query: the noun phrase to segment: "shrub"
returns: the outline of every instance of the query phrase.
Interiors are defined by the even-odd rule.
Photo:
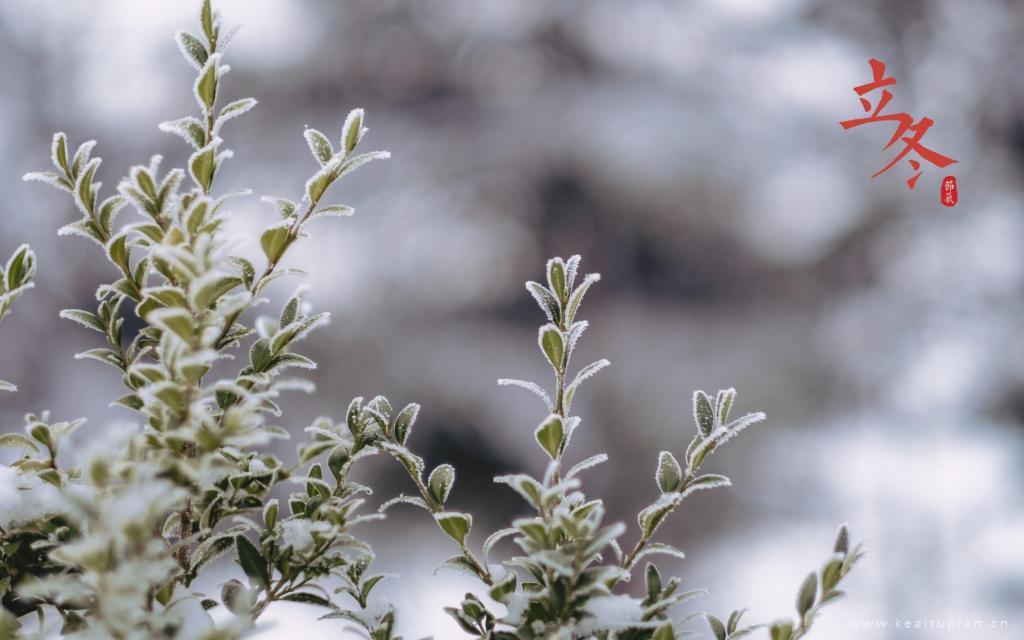
[[[47,413],[26,416],[25,432],[0,436],[0,445],[20,449],[24,456],[0,471],[0,594],[0,637],[21,637],[23,617],[35,613],[40,630],[52,629],[55,615],[62,635],[89,638],[238,638],[246,633],[273,602],[294,601],[321,608],[321,618],[347,620],[374,640],[396,638],[394,609],[372,597],[383,576],[371,571],[374,553],[355,527],[384,516],[364,508],[369,489],[349,478],[360,459],[385,451],[407,472],[416,491],[380,505],[407,503],[426,509],[459,551],[445,563],[480,580],[481,590],[447,610],[467,633],[484,639],[601,638],[668,640],[685,634],[673,611],[701,591],[682,591],[679,578],[665,579],[648,557],[683,553],[654,539],[665,518],[695,491],[729,486],[728,477],[701,471],[709,456],[740,431],[764,418],[760,412],[732,418],[735,390],[693,394],[696,431],[683,455],[661,452],[655,476],[659,497],[638,513],[639,538],[626,554],[617,542],[627,527],[606,522],[602,501],[585,497],[580,480],[587,470],[608,460],[602,453],[566,469],[562,458],[581,419],[570,412],[580,386],[609,363],[602,359],[570,373],[571,357],[588,323],[579,317],[583,297],[600,278],[580,273],[580,256],[548,261],[546,283],[525,284],[547,318],[538,333],[539,348],[553,370],[553,394],[532,381],[500,380],[538,395],[546,414],[533,436],[550,462],[542,479],[519,473],[494,479],[523,497],[532,514],[489,536],[478,554],[471,550],[472,516],[445,508],[456,473],[447,463],[429,471],[408,444],[420,408],[414,403],[397,410],[383,396],[353,400],[341,421],[321,417],[307,428],[292,462],[268,453],[268,442],[287,437],[276,400],[285,391],[311,391],[311,384],[289,372],[317,366],[299,350],[304,338],[330,320],[304,302],[301,287],[275,314],[246,319],[271,281],[297,272],[282,266],[285,256],[322,218],[350,216],[352,208],[326,200],[331,186],[362,165],[389,155],[378,151],[357,153],[367,132],[363,110],[350,111],[335,145],[327,135],[310,128],[303,133],[317,166],[297,199],[263,197],[282,217],[260,233],[263,267],[226,251],[225,203],[249,191],[213,195],[216,176],[232,155],[221,136],[228,122],[257,106],[251,97],[220,106],[221,88],[229,69],[221,61],[231,37],[207,0],[201,7],[198,35],[179,31],[176,42],[197,73],[193,89],[199,113],[159,125],[193,147],[186,167],[161,171],[161,156],[133,168],[112,195],[102,194],[92,140],[73,147],[63,132],[53,136],[50,171],[25,175],[69,193],[81,216],[58,232],[90,239],[112,265],[112,281],[98,286],[96,310],[66,309],[61,316],[99,334],[100,346],[76,355],[116,368],[126,390],[115,402],[145,418],[141,431],[105,436],[104,448],[70,462],[62,454],[66,440],[85,420],[53,421]],[[820,607],[842,594],[836,588],[860,556],[842,527],[831,557],[799,587],[796,622],[778,621],[768,630],[773,640],[790,640],[805,635]],[[23,245],[0,271],[0,320],[18,295],[31,288],[36,256]],[[214,560],[231,555],[240,571],[215,594],[200,593],[193,585]],[[706,621],[717,640],[742,637],[759,627],[741,626],[742,610],[722,620],[707,614]],[[638,569],[645,576],[646,596],[634,599],[623,586]],[[498,562],[491,557],[504,538],[514,541],[518,553]],[[216,628],[206,611],[221,605],[234,614]],[[226,377],[218,376],[245,345],[245,364]],[[271,491],[288,483],[299,485],[283,504]],[[117,215],[129,204],[140,218],[122,225]],[[125,336],[124,318],[134,315],[142,328]]]

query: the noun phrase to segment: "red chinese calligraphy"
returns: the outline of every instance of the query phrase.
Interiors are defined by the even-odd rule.
[[[893,97],[893,93],[883,87],[896,85],[895,77],[886,77],[886,65],[877,59],[870,59],[869,64],[872,71],[872,81],[853,88],[859,97],[862,108],[870,116],[841,121],[840,125],[846,130],[870,123],[891,122],[896,124],[895,132],[884,147],[886,151],[899,141],[905,145],[891,162],[871,176],[873,178],[887,171],[902,159],[907,158],[909,165],[917,173],[907,180],[908,188],[913,189],[922,173],[920,160],[906,157],[912,152],[920,158],[940,168],[944,168],[958,161],[924,146],[921,140],[935,122],[925,116],[915,123],[913,117],[905,112],[897,113],[882,113]],[[879,89],[883,90],[873,109],[870,100],[864,96]]]
[[[948,207],[952,207],[956,205],[958,201],[958,193],[956,177],[954,176],[947,176],[943,179],[940,194],[940,199],[943,205]]]

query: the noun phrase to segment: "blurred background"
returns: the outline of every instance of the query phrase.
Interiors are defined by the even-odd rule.
[[[706,466],[733,478],[734,488],[694,495],[661,531],[690,557],[662,565],[712,593],[691,607],[721,614],[748,605],[752,622],[790,614],[801,577],[827,557],[837,524],[847,521],[870,555],[849,580],[847,601],[826,611],[814,636],[831,640],[1020,637],[1024,632],[1024,400],[1022,161],[1024,157],[1024,6],[1008,0],[829,3],[822,0],[758,0],[598,2],[220,0],[227,24],[244,24],[228,52],[227,100],[255,95],[259,108],[224,128],[236,156],[219,175],[219,189],[250,186],[259,194],[297,197],[315,165],[300,134],[307,124],[337,137],[348,109],[366,107],[370,132],[365,145],[395,154],[349,178],[333,197],[358,209],[355,218],[324,221],[288,260],[311,273],[314,306],[333,313],[333,323],[308,342],[320,363],[315,396],[286,398],[287,425],[296,435],[318,414],[341,417],[350,397],[382,393],[399,405],[415,400],[424,406],[411,443],[432,465],[450,461],[460,470],[451,505],[475,513],[474,543],[524,510],[519,498],[490,479],[500,473],[544,468],[530,433],[545,411],[528,393],[496,387],[499,376],[548,381],[550,372],[535,345],[540,313],[521,282],[542,277],[545,257],[582,253],[584,269],[604,275],[583,306],[590,325],[577,363],[607,357],[613,364],[582,389],[575,406],[583,419],[569,458],[610,451],[612,462],[586,476],[590,495],[605,497],[612,516],[631,525],[623,544],[636,539],[635,511],[657,497],[653,474],[660,449],[682,453],[694,429],[689,406],[692,389],[738,388],[737,411],[764,410],[769,418],[721,451]],[[186,146],[155,125],[193,112],[192,78],[171,37],[177,28],[193,28],[197,3],[0,1],[0,190],[0,255],[28,241],[40,256],[39,283],[1,327],[0,372],[22,391],[0,396],[2,430],[18,430],[23,412],[50,409],[58,420],[88,415],[81,442],[102,442],[105,430],[135,417],[106,403],[121,392],[114,370],[71,355],[92,346],[95,335],[56,317],[62,307],[93,308],[92,292],[112,272],[90,243],[55,233],[77,215],[65,194],[19,181],[24,172],[46,168],[52,131],[66,130],[73,143],[96,137],[106,191],[155,151],[180,166]],[[388,524],[364,530],[378,550],[378,567],[403,577],[386,585],[407,637],[460,637],[441,607],[455,604],[473,583],[433,569],[454,550],[423,512],[398,508]],[[891,109],[935,120],[924,144],[959,161],[944,171],[930,165],[912,191],[906,161],[870,180],[896,153],[881,151],[893,129],[875,124],[844,132],[837,121],[862,115],[852,87],[870,81],[869,57],[881,58],[898,81]],[[271,610],[261,637],[345,637],[341,623],[316,621],[312,611],[299,605]],[[242,253],[259,255],[253,233],[275,220],[277,213],[251,196],[232,205]],[[868,630],[858,623],[905,620],[983,621],[981,630]],[[410,490],[396,466],[382,458],[362,478],[380,487],[375,500]],[[939,183],[947,173],[960,180],[960,205],[940,207]]]

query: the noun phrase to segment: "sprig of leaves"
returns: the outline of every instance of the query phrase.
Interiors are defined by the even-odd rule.
[[[20,245],[10,257],[5,264],[0,265],[0,322],[9,314],[14,300],[27,291],[34,287],[33,278],[36,272],[36,258],[34,253],[28,245]],[[16,391],[17,387],[11,383],[0,380],[0,391]]]

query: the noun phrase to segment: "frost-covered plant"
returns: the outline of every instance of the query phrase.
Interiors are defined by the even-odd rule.
[[[605,525],[603,502],[584,495],[580,478],[584,471],[609,460],[606,454],[593,455],[564,471],[564,454],[581,420],[570,412],[579,386],[610,363],[603,359],[586,365],[570,378],[571,357],[589,322],[579,318],[580,305],[599,274],[580,275],[579,255],[567,259],[555,258],[547,262],[547,286],[532,280],[525,285],[548,319],[538,330],[538,346],[554,373],[554,396],[537,383],[515,379],[500,379],[499,384],[523,388],[539,397],[547,414],[534,431],[534,438],[550,462],[542,478],[519,474],[495,477],[494,482],[508,486],[522,497],[534,514],[513,521],[511,527],[493,533],[484,541],[480,557],[471,552],[468,540],[473,521],[471,514],[449,511],[444,507],[456,478],[452,465],[440,464],[424,479],[424,461],[406,447],[409,430],[400,413],[382,446],[405,467],[420,495],[401,496],[384,505],[407,502],[431,512],[442,530],[457,543],[460,552],[445,564],[475,576],[486,588],[485,596],[469,593],[459,606],[445,609],[467,633],[487,640],[592,638],[631,640],[670,640],[685,635],[682,625],[695,614],[673,622],[673,607],[699,595],[703,590],[682,590],[680,578],[664,581],[657,566],[649,561],[644,569],[646,597],[632,597],[622,588],[642,559],[659,554],[683,558],[681,550],[654,540],[655,534],[670,513],[695,491],[731,486],[727,477],[700,471],[706,458],[745,428],[766,418],[762,412],[729,419],[736,396],[735,389],[720,390],[713,398],[701,390],[692,395],[696,431],[680,463],[670,451],[660,452],[655,478],[661,496],[638,513],[639,538],[628,554],[617,543],[627,528],[621,523]],[[818,575],[812,572],[800,588],[797,601],[798,623],[783,620],[770,625],[771,640],[795,640],[806,635],[820,607],[842,594],[835,588],[861,555],[859,549],[850,553],[847,528],[842,526],[831,557]],[[760,626],[740,626],[743,610],[736,610],[723,622],[711,614],[704,617],[716,640],[741,638]],[[490,561],[496,543],[511,537],[521,553],[496,564]],[[494,612],[488,600],[504,605],[504,613]],[[415,406],[402,413],[415,416]]]
[[[362,109],[349,112],[336,147],[324,133],[308,128],[303,135],[318,166],[297,199],[263,197],[282,217],[258,236],[263,258],[256,264],[232,252],[225,228],[227,200],[249,194],[248,190],[215,195],[215,178],[231,154],[221,137],[226,123],[257,106],[251,97],[220,105],[228,68],[221,59],[232,34],[205,0],[199,15],[199,34],[177,33],[179,48],[197,72],[193,90],[199,113],[159,125],[193,147],[185,166],[161,171],[160,155],[132,169],[113,194],[102,196],[94,141],[72,147],[63,132],[54,136],[51,151],[53,170],[25,175],[69,193],[81,216],[58,232],[93,240],[113,267],[112,281],[98,285],[95,310],[67,309],[59,315],[100,334],[101,345],[77,355],[115,368],[126,390],[115,402],[144,418],[142,430],[103,434],[101,448],[67,456],[67,439],[85,419],[55,421],[46,413],[26,415],[24,433],[0,435],[0,447],[20,449],[22,457],[0,471],[0,639],[54,633],[83,638],[235,638],[243,636],[273,603],[287,600],[319,607],[322,618],[347,620],[372,640],[395,640],[395,612],[372,593],[384,576],[370,572],[374,552],[353,527],[384,515],[361,512],[369,488],[349,478],[358,461],[384,450],[400,462],[419,493],[388,500],[380,509],[405,501],[427,509],[460,551],[445,564],[473,573],[487,589],[448,611],[466,632],[487,639],[579,638],[668,640],[685,634],[673,617],[676,606],[701,592],[681,590],[679,578],[664,581],[653,563],[645,567],[646,597],[632,598],[623,586],[642,560],[654,554],[683,555],[653,537],[669,513],[694,491],[729,485],[728,478],[700,471],[708,455],[763,414],[730,419],[734,390],[693,396],[697,431],[680,463],[672,453],[661,453],[656,478],[661,496],[637,515],[641,533],[628,554],[618,546],[623,524],[605,524],[603,504],[584,495],[579,476],[608,457],[600,453],[564,470],[563,456],[580,419],[570,413],[579,386],[609,363],[602,359],[569,376],[571,356],[588,323],[577,317],[583,297],[599,277],[579,277],[580,257],[548,262],[547,285],[526,283],[549,320],[539,332],[540,348],[554,371],[554,395],[531,381],[501,380],[538,394],[547,414],[533,435],[551,462],[540,480],[523,474],[495,478],[522,495],[533,513],[487,538],[479,555],[470,550],[471,515],[445,509],[456,471],[446,463],[426,474],[423,460],[406,447],[420,408],[412,403],[397,411],[383,396],[352,400],[342,421],[319,417],[308,429],[293,461],[284,462],[267,445],[288,435],[276,400],[283,391],[311,391],[312,384],[288,372],[317,366],[298,350],[304,337],[329,321],[326,313],[312,313],[301,288],[273,314],[252,315],[272,280],[299,272],[282,266],[289,251],[319,218],[352,215],[351,207],[326,202],[329,187],[363,164],[389,156],[386,152],[356,153],[367,131]],[[844,527],[832,558],[800,587],[797,621],[772,625],[772,640],[791,640],[804,636],[819,608],[839,595],[836,587],[861,553],[850,550]],[[0,272],[0,319],[16,296],[31,286],[36,257],[22,246]],[[222,555],[233,559],[239,571],[208,594],[201,578]],[[741,611],[725,621],[706,616],[716,640],[741,637],[756,627],[739,627]],[[522,552],[501,562],[490,561],[496,544],[511,536]],[[215,606],[231,611],[218,626],[206,612]],[[118,214],[130,204],[139,218],[120,224]],[[288,484],[298,486],[284,501],[275,496]],[[34,613],[36,632],[25,631],[22,622]],[[128,336],[124,325],[141,327]]]
[[[183,31],[176,34],[182,53],[198,72],[193,88],[199,114],[162,124],[161,129],[180,135],[194,148],[185,167],[160,171],[160,156],[132,169],[113,195],[102,197],[92,140],[73,150],[63,132],[54,136],[51,152],[53,171],[25,175],[70,193],[82,217],[59,231],[93,240],[112,264],[116,279],[97,288],[97,310],[65,309],[60,315],[100,334],[105,345],[77,354],[116,368],[127,391],[116,402],[144,416],[145,429],[71,467],[57,457],[61,440],[84,421],[49,424],[47,415],[27,417],[26,435],[4,435],[3,445],[23,448],[26,456],[4,471],[6,498],[16,508],[0,529],[5,626],[13,626],[9,616],[36,611],[43,627],[48,611],[61,615],[63,633],[100,638],[239,637],[274,601],[289,600],[322,606],[351,619],[375,639],[393,638],[394,615],[387,606],[370,606],[370,592],[381,577],[367,573],[373,556],[369,546],[352,535],[353,526],[380,516],[358,514],[366,488],[348,479],[354,463],[373,450],[368,440],[342,435],[346,447],[335,446],[333,436],[348,429],[325,418],[315,422],[293,465],[282,462],[263,446],[288,432],[267,419],[281,415],[274,399],[285,390],[311,390],[309,382],[284,375],[291,369],[314,368],[316,364],[296,350],[308,333],[328,322],[327,314],[313,314],[298,291],[275,316],[262,315],[247,324],[243,314],[263,302],[267,284],[294,271],[281,266],[286,254],[319,218],[352,215],[351,207],[326,202],[327,190],[344,176],[387,152],[356,153],[367,131],[362,110],[353,110],[344,121],[337,148],[320,132],[308,128],[304,134],[318,166],[298,200],[265,197],[282,218],[259,235],[265,266],[230,253],[224,228],[226,202],[249,191],[214,195],[215,177],[232,154],[221,137],[226,124],[257,105],[250,97],[219,106],[227,72],[221,57],[231,37],[207,0],[201,6],[198,36]],[[211,561],[231,551],[248,581],[228,580],[217,598],[196,591],[192,585]],[[3,305],[26,288],[34,263],[25,248],[6,267]],[[217,630],[204,610],[222,604],[237,615]],[[283,507],[269,493],[284,481],[300,485]],[[233,351],[251,336],[246,362],[232,372]],[[125,315],[134,314],[143,327],[130,337],[123,331]],[[130,203],[141,219],[119,225],[118,213]],[[349,418],[368,420],[372,402],[362,415]],[[18,512],[16,502],[33,505]]]
[[[32,280],[35,274],[36,266],[35,254],[28,245],[22,245],[15,251],[4,265],[0,265],[0,322],[7,316],[15,299],[28,290],[34,287]],[[16,391],[17,387],[11,383],[0,380],[0,391]]]

